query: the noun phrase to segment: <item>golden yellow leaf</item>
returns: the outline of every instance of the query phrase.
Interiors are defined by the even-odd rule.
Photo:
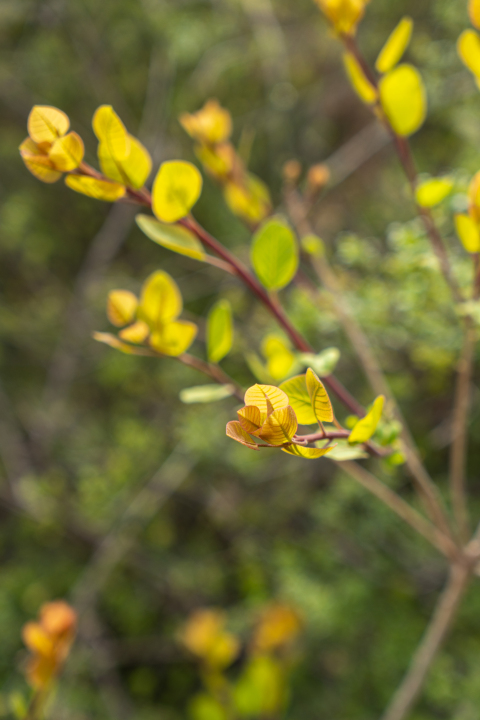
[[[243,428],[239,421],[231,421],[227,423],[226,432],[227,436],[248,447],[254,450],[259,450],[257,445],[249,435]]]
[[[224,194],[225,200],[231,211],[248,222],[255,224],[259,223],[269,215],[271,211],[271,201],[269,192],[267,187],[259,178],[249,172],[243,184],[240,184],[230,181],[224,186]]]
[[[450,178],[446,177],[444,178],[432,178],[421,183],[417,186],[415,194],[417,204],[423,207],[434,207],[444,200],[451,192],[454,186],[454,181]]]
[[[280,380],[284,378],[289,374],[296,362],[296,357],[283,339],[275,335],[271,334],[266,337],[262,344],[262,350],[263,354],[267,360],[267,365],[268,371],[273,380]]]
[[[287,394],[290,406],[292,407],[297,417],[299,424],[305,425],[316,424],[317,420],[316,416],[313,410],[312,405],[306,384],[306,375],[304,374],[289,379],[280,385],[280,389]]]
[[[138,309],[138,318],[147,322],[152,329],[159,329],[162,325],[170,322],[176,319],[182,311],[183,305],[182,297],[179,289],[172,277],[163,271],[156,271],[148,277],[142,287],[140,305]]]
[[[409,136],[418,130],[426,119],[427,105],[426,94],[422,79],[418,71],[412,65],[404,64],[397,67],[381,78],[379,85],[380,98],[383,110],[394,131],[401,136]]]
[[[468,29],[463,32],[460,36],[457,43],[457,50],[460,57],[463,62],[476,78],[480,78],[480,36],[474,30]]]
[[[288,605],[278,604],[274,604],[269,606],[264,610],[260,619],[260,623],[256,629],[253,641],[254,645],[258,650],[267,652],[283,646],[290,642],[297,636],[302,626],[301,618],[296,610]]]
[[[25,645],[33,652],[43,656],[50,656],[54,651],[54,645],[52,639],[42,625],[36,622],[29,622],[24,625],[22,632],[22,638]]]
[[[375,400],[371,409],[364,418],[361,418],[355,425],[348,439],[350,444],[367,442],[373,435],[381,418],[385,399],[384,396],[379,396]]]
[[[110,202],[115,202],[124,196],[126,191],[125,187],[117,183],[82,175],[70,174],[65,177],[65,183],[68,187],[77,192],[99,200]]]
[[[291,441],[296,432],[298,425],[296,416],[293,410],[289,405],[276,410],[269,414],[262,426],[254,434],[269,444],[277,446],[285,443]]]
[[[378,93],[376,88],[369,80],[364,73],[360,65],[353,54],[348,52],[343,55],[343,61],[347,75],[353,88],[362,101],[368,104],[373,104],[377,102],[378,97]]]
[[[196,155],[208,173],[221,180],[231,173],[237,160],[235,151],[233,147],[230,143],[224,143],[213,146],[205,145],[197,145],[194,149]]]
[[[188,349],[195,339],[197,332],[197,327],[194,323],[183,320],[177,320],[164,325],[158,330],[151,335],[149,342],[151,347],[158,352],[171,356],[178,356],[184,353]]]
[[[335,448],[337,445],[332,445],[327,448],[313,448],[301,446],[293,443],[281,449],[286,453],[307,459],[316,459],[325,455]]]
[[[318,422],[332,422],[334,418],[333,409],[327,392],[315,372],[310,367],[306,374],[306,386],[314,413]]]
[[[64,172],[72,171],[78,167],[82,161],[84,156],[84,145],[80,136],[75,132],[71,132],[66,135],[59,138],[54,141],[48,153],[49,158],[54,164],[57,170]]]
[[[468,215],[462,214],[455,214],[455,226],[457,234],[467,252],[472,253],[476,253],[480,252],[480,232],[478,224]]]
[[[281,390],[277,387],[269,385],[257,384],[246,390],[244,401],[246,406],[252,405],[257,407],[261,413],[268,414],[275,410],[287,407],[289,402],[286,393]]]
[[[22,143],[19,148],[21,156],[28,170],[38,179],[47,183],[54,183],[61,177],[62,173],[55,169],[54,164],[46,154],[28,137]]]
[[[52,143],[59,137],[67,133],[70,125],[69,117],[63,111],[51,106],[38,106],[33,107],[28,117],[27,126],[29,135],[35,143]]]
[[[93,338],[99,342],[106,344],[113,348],[121,351],[126,354],[135,354],[135,348],[119,340],[115,335],[108,333],[98,332],[94,332],[92,335]]]
[[[140,344],[144,342],[147,338],[150,332],[149,326],[143,321],[140,320],[118,332],[121,339],[134,344]]]
[[[110,105],[102,105],[95,112],[93,118],[92,123],[95,134],[100,142],[106,144],[111,155],[115,160],[120,161],[125,160],[128,156],[130,152],[130,138],[123,123]]]
[[[469,0],[468,6],[468,10],[471,22],[478,29],[480,29],[480,0]]]
[[[237,411],[237,415],[240,423],[246,432],[250,432],[253,433],[260,429],[264,422],[267,416],[265,412],[262,414],[257,406],[249,405]]]
[[[129,151],[125,159],[121,160],[114,157],[107,142],[100,142],[98,148],[98,155],[99,161],[103,174],[109,178],[127,185],[136,189],[143,187],[151,171],[152,163],[149,153],[143,145],[133,136],[129,135]]]
[[[331,23],[335,31],[340,35],[345,34],[350,35],[354,35],[358,24],[362,18],[367,4],[370,0],[316,0],[318,5],[327,18]]]
[[[389,72],[399,62],[407,47],[410,41],[413,29],[413,20],[409,17],[404,17],[395,28],[387,40],[376,61],[375,66],[378,72],[383,74]]]
[[[138,304],[138,299],[132,292],[125,290],[114,290],[109,292],[107,302],[107,317],[112,324],[118,327],[122,327],[132,322],[135,316]]]
[[[172,223],[188,215],[191,209],[200,197],[203,181],[199,171],[192,163],[181,161],[170,161],[162,164],[154,181],[152,192],[152,206],[154,214],[163,222]]]
[[[179,120],[184,129],[193,139],[202,144],[213,145],[224,142],[230,137],[232,130],[232,122],[230,114],[226,109],[222,108],[217,99],[209,99],[200,110],[192,114],[185,113],[180,116]]]

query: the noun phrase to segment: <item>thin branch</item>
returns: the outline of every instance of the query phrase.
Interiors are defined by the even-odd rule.
[[[450,461],[450,486],[452,503],[456,524],[462,541],[466,542],[469,537],[470,529],[466,490],[466,461],[468,438],[468,419],[471,396],[470,389],[473,369],[474,353],[476,338],[476,328],[468,321],[465,333],[464,344],[458,367],[458,372],[455,393],[452,433],[453,438]]]
[[[401,684],[395,694],[388,708],[382,716],[381,720],[404,720],[414,705],[422,689],[428,672],[440,649],[455,619],[457,610],[467,588],[471,575],[471,571],[467,565],[452,565],[448,582],[438,602],[429,625],[419,645],[408,670]]]

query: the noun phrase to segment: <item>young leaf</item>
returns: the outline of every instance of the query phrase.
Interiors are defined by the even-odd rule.
[[[326,348],[327,349],[316,355],[308,353],[302,353],[297,356],[299,361],[306,367],[311,367],[319,377],[326,377],[333,373],[340,358],[340,352],[336,347]]]
[[[460,36],[457,43],[457,51],[461,59],[465,65],[478,80],[480,77],[480,36],[474,30],[468,29],[463,32]]]
[[[306,386],[314,413],[318,422],[332,422],[334,418],[333,409],[328,394],[319,378],[311,368],[308,368],[306,375]]]
[[[186,404],[215,402],[230,397],[234,391],[233,385],[227,385],[207,384],[184,389],[180,393],[180,400]]]
[[[251,173],[247,173],[242,184],[235,182],[227,182],[224,188],[224,195],[226,203],[234,214],[245,219],[249,223],[257,224],[264,220],[271,210],[271,201],[269,192],[267,186],[257,177]]]
[[[133,324],[127,327],[120,331],[119,336],[121,339],[134,344],[140,344],[144,342],[147,338],[150,332],[150,328],[144,321],[138,320]]]
[[[468,9],[470,19],[473,25],[478,29],[480,29],[480,0],[469,0]]]
[[[218,363],[230,352],[233,342],[233,324],[231,307],[228,300],[222,299],[216,303],[210,311],[207,320],[207,327],[206,331],[207,339],[207,350],[208,358],[211,363]]]
[[[66,135],[61,137],[54,141],[49,151],[48,155],[58,170],[65,172],[71,171],[77,168],[83,160],[84,154],[84,145],[80,136],[76,132],[71,132]]]
[[[182,311],[183,305],[182,297],[179,289],[172,277],[163,271],[156,271],[147,278],[142,287],[140,304],[138,314],[140,319],[145,320],[152,329],[175,320],[179,316]]]
[[[262,350],[263,354],[267,360],[267,365],[268,371],[273,380],[280,380],[288,376],[296,362],[296,357],[284,340],[276,335],[268,335],[264,340],[262,344]]]
[[[363,443],[368,441],[374,434],[381,417],[385,400],[384,396],[379,396],[375,400],[371,409],[366,416],[358,421],[354,427],[348,439],[348,443]]]
[[[163,354],[176,357],[186,352],[195,339],[197,332],[197,326],[191,322],[182,320],[178,320],[167,324],[161,327],[159,331],[152,334],[150,338],[150,346],[155,350]]]
[[[221,106],[217,99],[209,99],[202,108],[195,113],[191,114],[187,113],[182,114],[179,119],[180,123],[188,134],[195,140],[203,144],[212,145],[226,142],[230,136],[232,131],[232,120],[229,112]]]
[[[22,142],[19,148],[21,156],[28,170],[38,179],[47,183],[54,183],[61,177],[62,173],[55,168],[54,164],[46,154],[40,150],[34,141],[29,137]]]
[[[126,160],[130,152],[130,138],[123,123],[110,105],[102,105],[95,111],[92,122],[93,129],[100,143],[105,143],[111,156],[118,161]]]
[[[454,219],[457,234],[467,252],[472,253],[476,253],[480,252],[480,232],[479,227],[475,221],[468,215],[462,214],[456,214]]]
[[[125,290],[114,290],[109,292],[107,302],[107,317],[112,324],[118,327],[122,327],[132,322],[135,316],[138,304],[138,299],[132,292]]]
[[[432,178],[421,183],[417,186],[415,195],[417,204],[421,206],[430,208],[435,206],[442,202],[451,192],[454,186],[454,181],[450,178],[447,177],[443,178]]]
[[[68,187],[77,192],[99,200],[110,202],[114,202],[124,196],[126,190],[124,186],[117,183],[98,179],[87,176],[70,174],[65,177],[65,183]]]
[[[192,163],[181,161],[170,161],[162,164],[154,181],[152,192],[152,205],[154,214],[163,222],[172,223],[188,215],[191,209],[200,197],[203,181],[199,171]]]
[[[198,260],[203,261],[205,257],[205,253],[201,244],[195,235],[185,228],[178,226],[161,223],[155,218],[151,216],[143,214],[136,215],[136,222],[145,235],[158,244],[168,249],[178,253]]]
[[[256,384],[248,389],[245,394],[245,406],[252,405],[257,407],[261,413],[268,414],[278,409],[288,406],[288,396],[280,388],[273,386]]]
[[[278,290],[288,285],[295,275],[298,267],[298,251],[295,237],[290,227],[283,221],[277,218],[272,218],[263,224],[254,236],[251,251],[251,261],[254,269],[259,279],[268,290]]]
[[[297,417],[299,424],[306,425],[317,424],[316,416],[313,410],[306,384],[306,376],[304,374],[291,378],[280,385],[280,389],[287,394],[290,406],[292,407]]]
[[[278,446],[290,441],[295,434],[298,426],[297,419],[293,410],[290,406],[277,409],[267,417],[260,429],[255,432],[255,435],[270,444]]]
[[[28,118],[27,125],[29,135],[34,142],[39,144],[44,143],[52,143],[59,137],[67,133],[70,125],[69,117],[63,111],[51,106],[34,106],[31,111]]]
[[[375,104],[378,98],[378,91],[365,75],[362,68],[353,54],[348,52],[343,55],[343,61],[347,75],[354,90],[363,102],[367,104]]]
[[[227,423],[226,432],[227,436],[248,447],[254,450],[259,450],[258,446],[248,434],[242,427],[238,421],[231,421]]]
[[[393,129],[398,135],[406,137],[416,132],[422,125],[426,117],[427,105],[425,89],[419,72],[412,65],[404,64],[392,70],[381,79],[379,84],[380,98],[384,112]]]
[[[258,408],[258,407],[251,405],[252,406],[247,406],[237,411],[237,415],[240,423],[247,432],[254,433],[260,429],[266,418],[266,414],[262,414]]]
[[[93,338],[99,342],[106,344],[115,349],[117,349],[126,354],[135,354],[135,348],[119,340],[115,335],[109,333],[95,332],[92,335]]]
[[[341,441],[336,444],[328,459],[341,462],[349,460],[364,459],[369,457],[368,453],[365,450],[358,446],[349,445],[348,442]]]
[[[378,72],[383,74],[389,72],[400,60],[409,44],[411,38],[413,27],[413,20],[409,17],[404,17],[399,23],[388,38],[377,59],[375,65]]]
[[[150,156],[147,150],[137,139],[128,134],[129,148],[126,158],[120,160],[114,157],[110,150],[110,146],[105,142],[100,142],[98,149],[98,156],[102,172],[109,178],[130,186],[136,189],[143,187],[151,171],[152,163]]]
[[[304,447],[293,443],[281,449],[289,454],[307,459],[316,459],[321,457],[332,451],[337,446],[333,445],[327,448],[314,448]]]

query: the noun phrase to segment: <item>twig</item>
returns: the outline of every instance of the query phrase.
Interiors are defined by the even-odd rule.
[[[461,600],[467,588],[471,575],[471,570],[467,565],[458,564],[452,566],[448,582],[438,602],[429,625],[412,660],[409,669],[386,711],[382,716],[381,720],[404,720],[416,701],[422,688],[428,672],[454,621]]]

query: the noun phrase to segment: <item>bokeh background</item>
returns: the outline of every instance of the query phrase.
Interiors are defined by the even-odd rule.
[[[86,142],[87,160],[95,164],[96,141],[89,122],[99,104],[112,104],[130,130],[148,146],[156,166],[165,159],[196,159],[176,117],[215,97],[233,113],[235,140],[280,207],[283,163],[295,157],[306,167],[327,160],[333,180],[315,210],[315,228],[325,241],[351,306],[370,338],[437,482],[443,487],[447,468],[453,373],[460,340],[455,312],[417,220],[389,140],[353,95],[343,75],[340,48],[310,0],[0,0],[0,538],[0,717],[11,716],[12,698],[25,693],[21,628],[45,601],[63,596],[81,611],[80,632],[55,702],[53,716],[61,719],[172,720],[188,717],[189,701],[201,686],[198,667],[178,641],[178,632],[192,611],[200,607],[223,608],[234,631],[246,638],[260,608],[275,599],[293,605],[303,617],[285,718],[366,720],[378,715],[401,677],[445,579],[445,565],[432,549],[326,460],[309,463],[277,453],[252,453],[224,438],[225,422],[233,417],[235,401],[186,406],[179,401],[179,391],[204,379],[174,361],[125,356],[92,340],[92,331],[109,329],[104,310],[107,291],[120,286],[137,291],[148,274],[161,267],[174,276],[183,291],[187,316],[203,318],[220,293],[232,301],[239,330],[225,369],[246,386],[255,381],[243,356],[257,349],[273,322],[235,280],[154,245],[136,227],[131,206],[109,206],[73,193],[62,184],[44,186],[27,172],[18,154],[30,108],[35,103],[62,107]],[[420,68],[428,89],[430,118],[412,142],[421,172],[455,171],[460,187],[480,166],[480,97],[472,79],[456,57],[455,40],[468,23],[465,2],[457,0],[372,0],[358,38],[371,61],[400,17],[410,13],[417,25],[408,58]],[[477,720],[480,700],[480,593],[474,588],[465,601],[449,644],[436,663],[413,719]],[[334,346],[342,352],[337,374],[364,404],[372,401],[371,391],[327,301],[315,308],[298,288],[286,293],[289,314],[318,350]],[[220,192],[208,178],[195,214],[207,228],[247,259],[250,233],[226,210]],[[412,493],[405,470],[376,463],[372,468],[408,498]],[[470,455],[472,504],[478,494],[479,441]],[[464,201],[457,194],[437,217],[447,235],[451,233],[450,210]],[[452,237],[450,245],[459,277],[466,274],[463,252]],[[480,436],[478,402],[472,418],[471,438]],[[204,356],[201,340],[193,351]]]

